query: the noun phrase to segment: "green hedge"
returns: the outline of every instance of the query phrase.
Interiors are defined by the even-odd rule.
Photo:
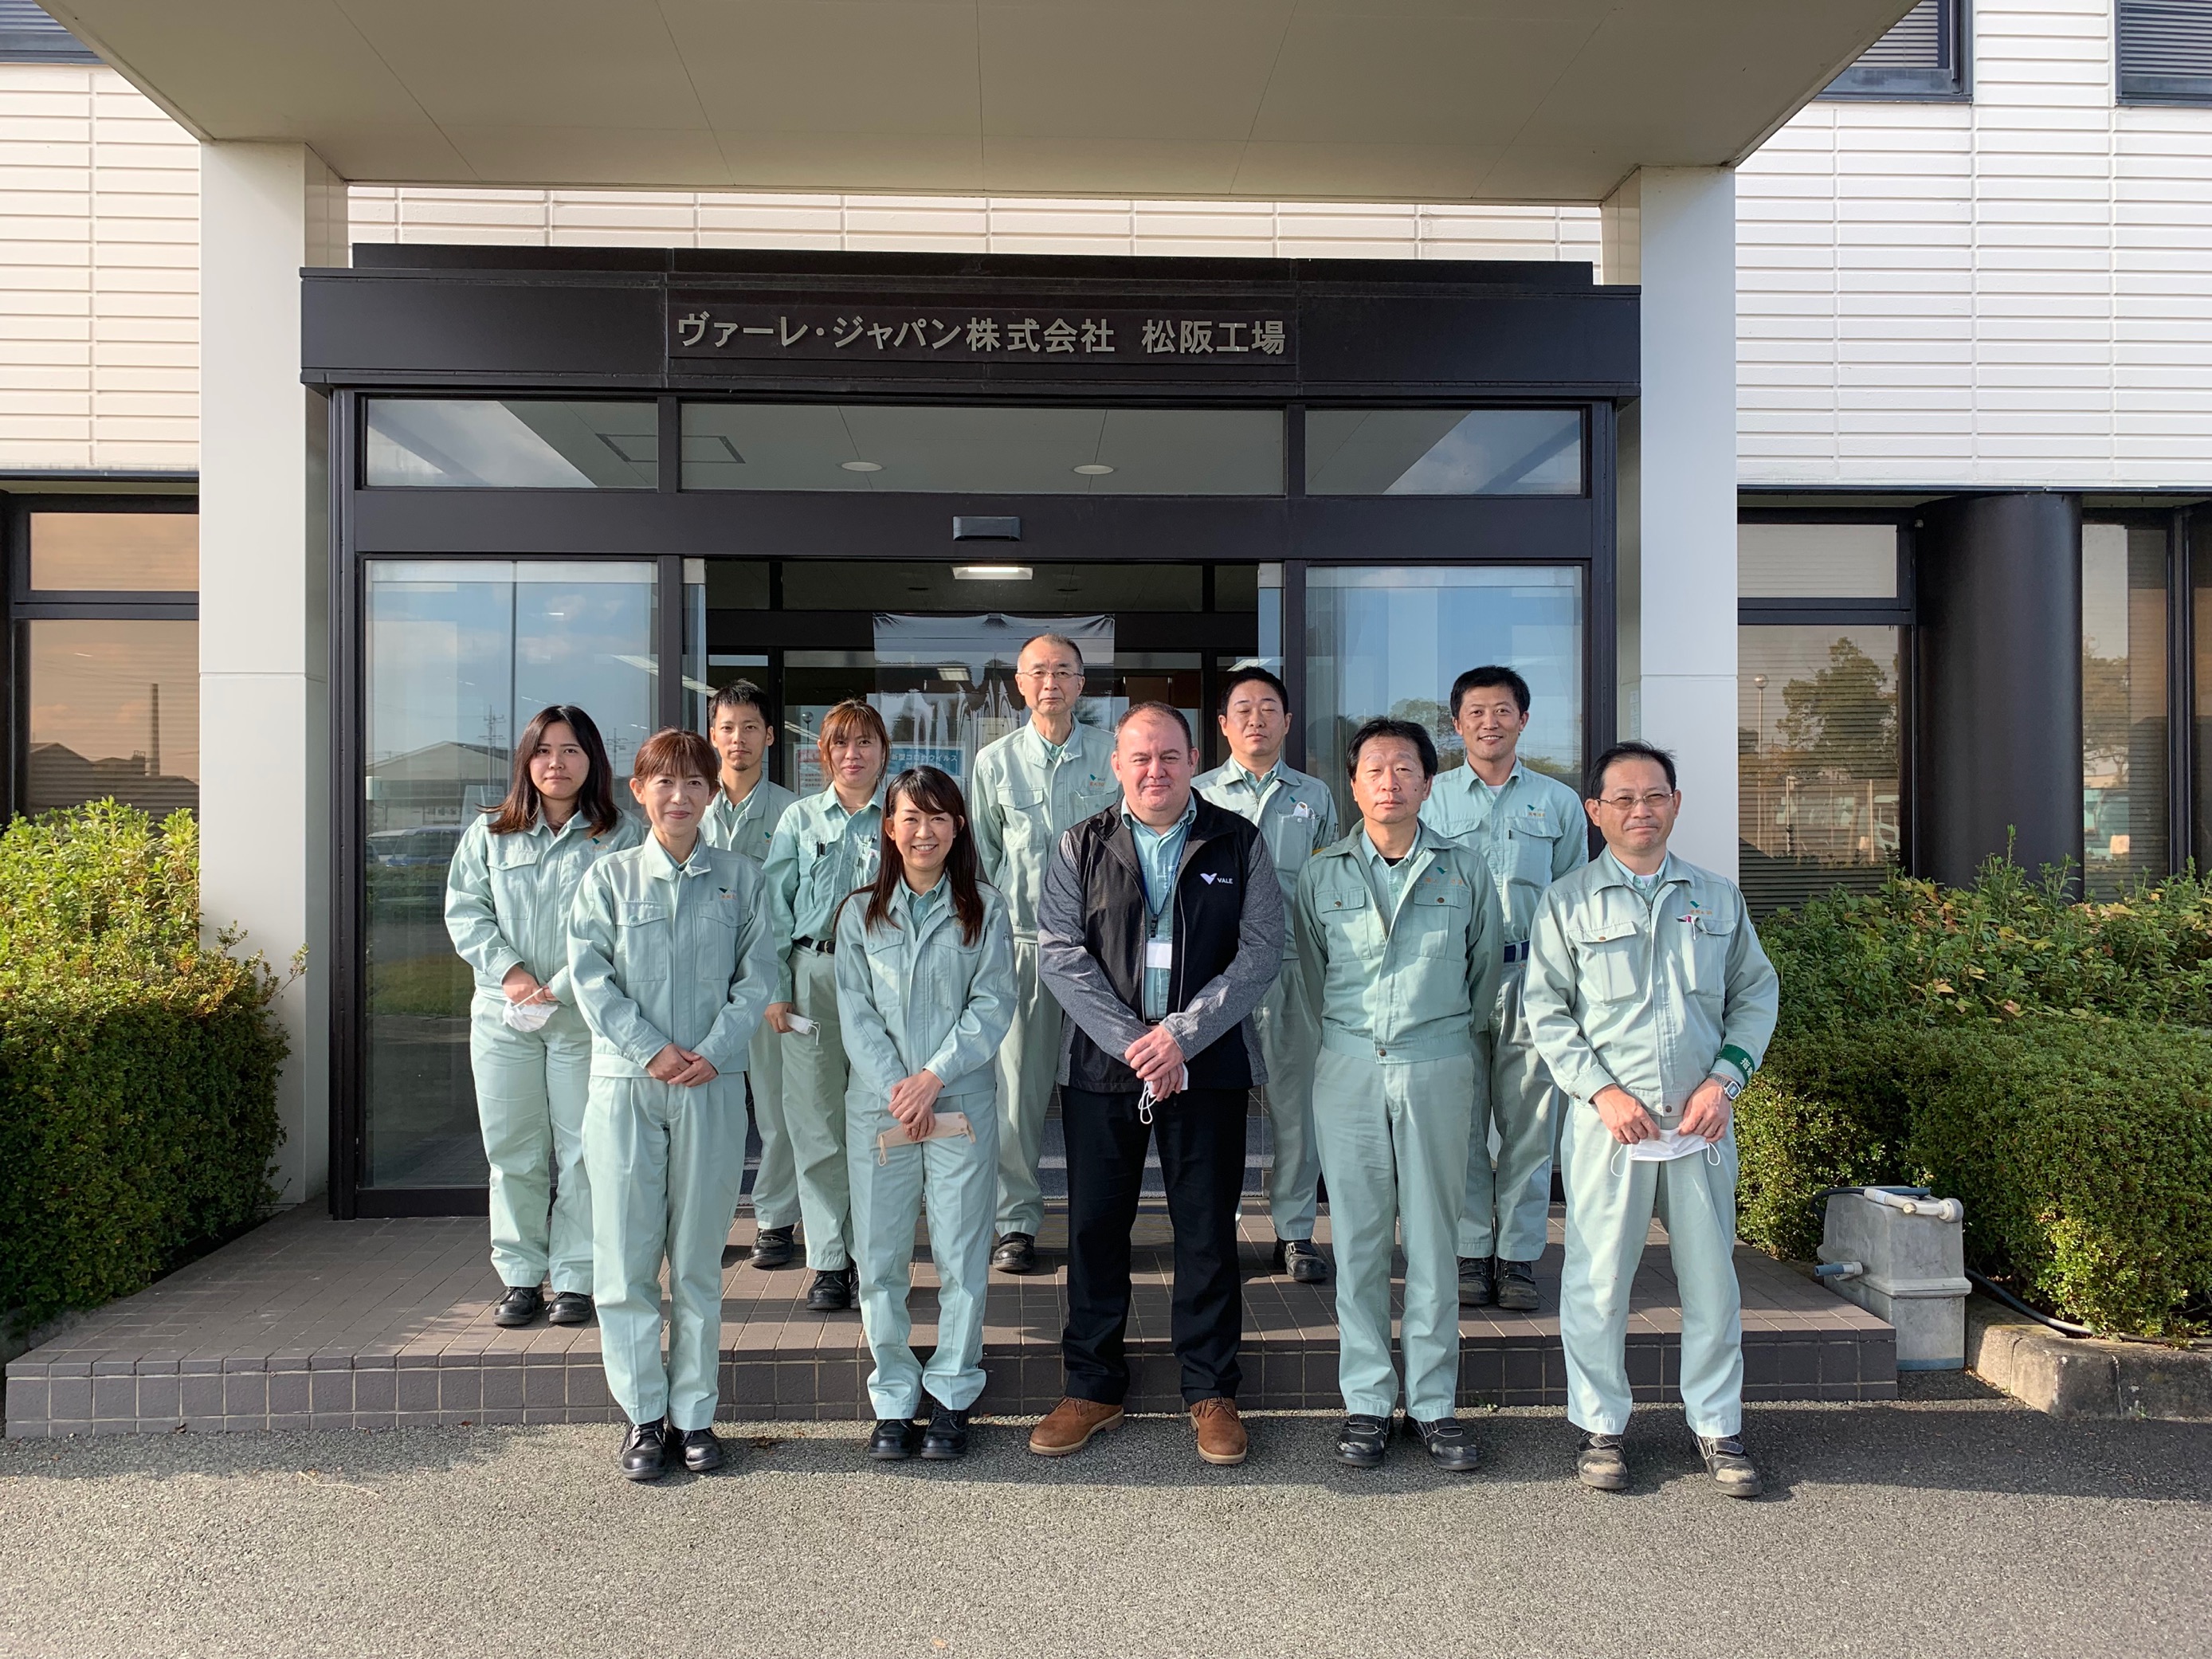
[[[274,1200],[268,1166],[283,1138],[275,1107],[276,1079],[287,1047],[269,1006],[278,983],[259,958],[234,957],[228,937],[204,948],[198,904],[196,826],[182,811],[157,826],[141,811],[106,803],[12,822],[0,836],[0,1316],[21,1327],[137,1290],[191,1247],[250,1224]]]
[[[2212,1313],[2212,891],[2192,876],[2142,885],[2115,902],[2072,903],[2061,879],[2034,880],[1994,860],[1972,888],[1952,890],[1898,878],[1876,895],[1826,898],[1761,927],[1783,980],[1783,1019],[1764,1069],[1739,1102],[1740,1231],[1747,1241],[1787,1257],[1811,1257],[1821,1232],[1814,1198],[1823,1187],[1871,1182],[1921,1183],[1964,1202],[1968,1263],[2050,1310],[2103,1329],[2176,1337],[2204,1328]]]

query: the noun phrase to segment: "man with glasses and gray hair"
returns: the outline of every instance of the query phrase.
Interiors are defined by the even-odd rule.
[[[968,792],[976,847],[984,876],[1006,900],[1013,935],[1017,1007],[997,1062],[997,1101],[1000,1121],[998,1206],[993,1266],[1000,1272],[1026,1275],[1038,1267],[1036,1242],[1044,1213],[1038,1174],[1044,1126],[1060,1054],[1063,1015],[1038,973],[1037,915],[1044,874],[1064,831],[1112,805],[1121,795],[1112,770],[1113,740],[1106,732],[1076,719],[1086,672],[1081,652],[1073,639],[1046,633],[1029,640],[1017,659],[1015,684],[1031,715],[1019,729],[980,750],[972,765]]]

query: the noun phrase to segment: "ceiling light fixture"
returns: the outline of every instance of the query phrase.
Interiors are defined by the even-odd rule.
[[[969,581],[1027,581],[1033,579],[1033,568],[1026,565],[1004,564],[956,564],[951,568],[955,580]]]
[[[842,471],[861,473],[872,473],[884,471],[883,465],[871,461],[856,459],[840,464]]]
[[[1107,476],[1115,472],[1115,467],[1107,464],[1095,462],[1077,465],[1073,470],[1077,474],[1088,477]]]

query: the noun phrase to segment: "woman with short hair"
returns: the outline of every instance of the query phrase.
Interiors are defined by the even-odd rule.
[[[978,883],[976,848],[960,788],[945,772],[927,765],[901,773],[886,792],[880,866],[872,886],[850,895],[837,917],[835,974],[845,1051],[850,1064],[845,1132],[861,1316],[875,1366],[867,1385],[878,1421],[867,1452],[878,1460],[959,1458],[967,1449],[969,1411],[986,1382],[981,1358],[995,1200],[998,1133],[994,1060],[1011,1026],[1016,994],[1010,918],[1000,894]],[[937,1346],[925,1367],[912,1352],[908,1305],[914,1236],[927,1199],[932,1257],[940,1279]],[[930,1401],[926,1430],[919,1422],[925,1390]]]
[[[499,1326],[526,1327],[544,1313],[553,1324],[581,1326],[592,1316],[592,1201],[581,1140],[590,1066],[591,1036],[575,1005],[567,966],[567,910],[586,873],[603,856],[635,844],[643,831],[616,807],[612,770],[598,727],[580,708],[553,704],[533,715],[516,743],[507,795],[467,827],[449,868],[443,915],[450,938],[475,976],[470,1011],[470,1060],[488,1164],[491,1260],[507,1289],[493,1316]],[[539,1288],[550,1278],[550,1308]]]

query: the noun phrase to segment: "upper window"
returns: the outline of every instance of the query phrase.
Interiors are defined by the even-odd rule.
[[[696,403],[682,408],[682,486],[687,489],[805,490],[1036,495],[1279,495],[1283,489],[1283,416],[1279,410],[1127,409]]]
[[[1411,409],[1367,410],[1311,410],[1306,423],[1306,489],[1311,495],[1579,495],[1583,489],[1583,415],[1576,409]]]
[[[95,55],[31,0],[0,0],[0,62],[53,62],[99,63]]]
[[[1910,11],[1825,89],[1821,97],[1898,100],[1949,99],[1965,96],[1966,0],[1919,0]]]
[[[483,400],[374,398],[367,401],[365,480],[369,486],[597,489],[653,489],[658,483],[658,410],[655,403],[524,399]]]
[[[2117,0],[2117,50],[2119,97],[2127,101],[2195,104],[2212,102],[2212,9],[2201,0]]]
[[[1738,527],[1738,598],[1756,600],[1896,600],[1899,596],[1899,540],[1897,528],[1887,523],[1742,523]]]
[[[197,514],[129,512],[33,512],[29,516],[30,588],[44,592],[194,592],[198,586],[198,520]]]

